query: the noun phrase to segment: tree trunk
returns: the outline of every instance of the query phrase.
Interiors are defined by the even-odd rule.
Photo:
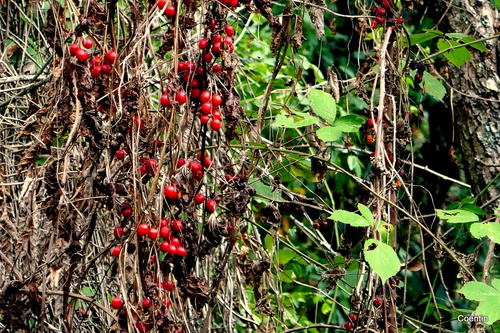
[[[500,46],[497,39],[484,40],[487,52],[483,53],[473,48],[469,49],[472,56],[470,60],[459,68],[449,63],[448,73],[451,86],[450,95],[450,101],[456,120],[456,138],[463,157],[464,167],[470,179],[474,195],[478,196],[500,171],[500,70],[498,60],[500,52]],[[465,33],[477,39],[490,38],[495,35],[499,34],[500,28],[499,14],[489,1],[471,0],[455,0],[451,2],[441,0],[436,2],[436,12],[444,16],[438,29],[444,33],[455,32]],[[494,203],[488,208],[497,208],[500,189],[495,186],[490,186],[485,193],[478,198],[481,204]]]

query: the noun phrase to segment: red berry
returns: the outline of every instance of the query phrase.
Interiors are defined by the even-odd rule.
[[[109,64],[113,64],[116,60],[118,56],[117,52],[113,50],[109,50],[105,55],[105,59],[104,57],[105,63]]]
[[[199,66],[196,70],[196,75],[201,76],[199,77],[203,76],[204,72],[205,72],[202,66]]]
[[[228,174],[226,174],[225,177],[226,181],[231,182],[233,181],[233,176],[232,176]]]
[[[215,200],[211,199],[206,202],[206,210],[210,212],[214,212],[216,210],[217,206],[217,204]]]
[[[164,288],[168,291],[173,291],[174,287],[174,283],[172,281],[168,280],[166,281],[164,281],[163,286],[164,284]]]
[[[205,168],[209,168],[212,164],[212,162],[209,158],[205,157],[205,159],[203,161],[203,165]]]
[[[213,31],[216,29],[217,24],[217,20],[213,18],[212,20],[211,18],[209,25],[209,29]]]
[[[173,6],[168,6],[165,8],[165,12],[164,12],[167,17],[170,18],[174,17],[176,14],[176,8]]]
[[[379,307],[382,305],[382,300],[381,298],[377,296],[377,297],[374,298],[373,302],[374,306],[378,308]]]
[[[228,36],[227,35],[224,39],[224,43],[230,45],[234,44],[233,43],[232,38]]]
[[[176,95],[176,100],[178,103],[182,105],[182,104],[186,103],[187,99],[187,96],[185,92],[183,91],[179,91]]]
[[[381,2],[381,6],[387,9],[391,7],[391,5],[389,1],[387,0],[382,0]]]
[[[165,218],[162,218],[160,221],[160,225],[163,226],[168,226],[169,224],[169,220]]]
[[[213,110],[212,111],[212,115],[214,119],[221,120],[221,116],[220,112]]]
[[[208,53],[204,55],[204,58],[205,62],[210,63],[212,61],[213,57],[211,53]]]
[[[88,60],[89,56],[88,52],[86,50],[80,49],[76,51],[76,58],[81,61],[84,62]]]
[[[398,25],[399,24],[402,24],[403,22],[403,18],[402,17],[398,17],[396,21]]]
[[[367,126],[370,127],[374,127],[374,126],[377,122],[378,121],[377,117],[371,118],[372,117],[368,118],[367,122]]]
[[[357,320],[357,316],[352,314],[348,316],[348,317],[351,322],[355,322]]]
[[[378,22],[376,20],[372,20],[371,23],[371,25],[372,29],[376,29],[378,25]]]
[[[154,228],[149,229],[148,238],[152,240],[152,241],[156,241],[158,239],[159,233],[158,229]]]
[[[111,73],[112,69],[110,65],[104,64],[106,65],[99,66],[101,67],[101,71],[103,74],[107,74],[109,75]]]
[[[218,94],[214,94],[212,97],[212,105],[217,106],[221,105],[223,100],[221,96]]]
[[[148,224],[142,223],[137,228],[137,233],[139,237],[141,237],[145,236],[149,234],[150,228]]]
[[[196,68],[196,64],[193,62],[187,62],[186,64],[187,70],[190,70],[188,71],[193,72]]]
[[[377,9],[377,16],[385,16],[387,13],[386,9],[381,7]]]
[[[200,102],[204,103],[210,101],[211,97],[211,93],[208,91],[203,91],[200,95]]]
[[[114,247],[111,252],[111,254],[113,257],[117,257],[119,256],[121,252],[121,248],[119,247]]]
[[[93,68],[90,73],[93,78],[97,78],[100,77],[102,69],[101,70],[101,66],[97,66]]]
[[[230,25],[226,25],[224,28],[224,30],[227,36],[231,37],[233,36],[235,32],[234,28]]]
[[[182,246],[180,246],[176,248],[176,254],[181,257],[184,257],[187,253],[186,249]]]
[[[167,241],[163,241],[160,245],[160,251],[164,253],[166,253],[168,249],[168,248],[170,245]]]
[[[209,114],[211,112],[212,108],[212,104],[210,102],[206,102],[202,104],[201,111],[204,114]]]
[[[199,194],[196,194],[193,200],[195,203],[196,204],[198,205],[204,202],[205,200],[205,196],[201,193],[197,193]]]
[[[167,226],[162,226],[160,229],[160,237],[164,239],[164,240],[169,238],[171,233],[170,228]]]
[[[193,89],[192,89],[191,93],[191,97],[194,99],[198,99],[200,95],[200,90],[197,88]],[[195,80],[194,78],[193,80]]]
[[[352,330],[353,326],[354,325],[350,322],[345,322],[344,325],[344,329],[348,331]]]
[[[198,172],[193,173],[193,178],[196,180],[201,181],[203,179],[204,173],[202,171],[198,171]]]
[[[176,220],[172,221],[172,228],[176,231],[182,231],[184,228],[184,226],[181,220]]]
[[[116,310],[120,308],[122,308],[121,307],[123,303],[122,299],[119,297],[114,297],[111,302],[111,307]]]
[[[195,173],[201,171],[202,171],[202,165],[198,162],[192,161],[188,164],[188,168],[193,172],[191,173]]]
[[[71,55],[76,56],[77,52],[80,48],[78,44],[74,43],[75,44],[70,45],[69,50]]]
[[[205,49],[207,48],[209,43],[207,39],[204,38],[200,40],[199,43],[199,48],[201,49]]]
[[[209,117],[208,115],[201,115],[200,118],[200,122],[203,126],[204,125],[208,123],[210,118]]]
[[[219,53],[221,50],[221,42],[215,42],[212,47],[211,52],[215,54]]]
[[[199,85],[199,80],[197,78],[193,78],[190,83],[190,86],[193,88],[197,88]],[[199,89],[198,91],[198,97],[199,95]]]
[[[178,197],[178,191],[174,186],[170,185],[164,187],[164,194],[167,199],[172,200],[172,201],[177,199]]]
[[[170,106],[170,102],[171,103],[169,98],[168,95],[164,94],[160,97],[160,105],[164,107],[166,107]]]
[[[179,238],[174,238],[176,237],[172,238],[170,243],[175,246],[177,247],[181,245],[181,242]]]
[[[118,150],[116,153],[116,158],[119,160],[123,160],[126,154],[124,150]]]
[[[100,65],[101,61],[101,58],[98,56],[93,56],[90,62],[90,66],[92,67],[96,67]]]
[[[141,164],[140,170],[141,176],[143,176],[148,173],[148,169],[147,165],[143,164],[142,166]]]
[[[230,233],[233,229],[233,226],[231,225],[230,224],[227,228],[227,229]]]
[[[144,298],[142,301],[142,307],[146,309],[150,308],[152,304],[151,300],[147,298]]]
[[[166,248],[166,252],[172,255],[175,255],[177,251],[177,247],[175,245],[171,245],[171,244]]]
[[[115,238],[118,238],[116,239],[123,237],[124,233],[124,229],[120,226],[116,226],[114,229],[113,233]]]
[[[164,8],[167,2],[167,0],[159,0],[157,4],[158,9],[160,9],[160,10]]]
[[[384,18],[380,16],[376,16],[376,20],[379,24],[383,24],[385,20]]]
[[[216,34],[212,37],[212,41],[215,43],[218,42],[222,42],[222,36],[218,33]]]
[[[219,131],[221,128],[221,124],[222,126],[221,120],[217,119],[212,119],[211,124],[210,122],[210,127],[215,131]]]
[[[186,164],[186,163],[185,159],[182,158],[178,159],[178,160],[176,164],[176,167],[179,168]]]
[[[133,212],[132,208],[127,208],[122,211],[122,215],[125,217],[128,217],[132,216]]]
[[[187,68],[186,63],[182,62],[179,62],[178,65],[178,71],[183,72],[181,71],[185,71]]]
[[[89,38],[83,38],[82,42],[82,46],[87,49],[91,49],[93,47],[93,43],[91,39]]]
[[[239,3],[238,0],[229,0],[228,3],[229,6],[233,8],[237,7]]]
[[[144,129],[144,124],[143,120],[139,117],[134,117],[134,122],[135,128],[139,130],[139,131],[143,131]]]

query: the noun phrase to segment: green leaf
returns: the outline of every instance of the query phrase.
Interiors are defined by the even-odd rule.
[[[334,122],[336,117],[336,103],[333,97],[329,94],[320,90],[312,89],[308,96],[311,106],[316,113],[321,117],[325,119],[331,126]]]
[[[371,224],[373,221],[374,220],[373,217],[372,213],[368,207],[360,203],[357,206],[358,209],[364,218],[365,219]]]
[[[338,140],[342,136],[342,132],[339,128],[332,126],[326,126],[317,130],[316,133],[317,137],[325,142],[334,141]]]
[[[476,205],[474,204],[463,204],[461,208],[461,209],[469,211],[474,213],[477,215],[482,215],[482,216],[486,215],[486,212]]]
[[[362,216],[348,211],[342,210],[337,210],[327,219],[330,219],[344,223],[356,227],[366,227],[371,225],[372,223],[366,219]]]
[[[449,223],[468,223],[475,222],[479,221],[479,217],[475,214],[469,211],[464,210],[460,209],[455,209],[453,210],[436,210],[437,216],[441,219]]]
[[[386,244],[392,244],[394,236],[394,226],[386,222],[381,221],[380,225],[378,226],[378,230],[380,234],[381,238],[381,241]]]
[[[456,39],[460,39],[465,37],[469,37],[468,36],[467,34],[459,33],[447,33],[444,35],[450,38]]]
[[[294,251],[290,249],[284,249],[279,251],[279,264],[284,265],[297,256],[297,253]]]
[[[340,118],[335,122],[334,126],[344,132],[354,132],[358,131],[358,130],[365,121],[365,118],[361,116],[357,115],[347,115]]]
[[[426,33],[414,34],[413,33],[410,37],[411,45],[415,45],[420,44],[438,37],[442,35],[442,33],[438,31],[430,31]]]
[[[475,223],[471,225],[470,229],[470,233],[475,237],[479,239],[484,237],[488,237],[489,239],[495,243],[500,244],[500,223],[490,222],[492,223]]]
[[[483,42],[479,42],[469,45],[472,47],[482,52],[487,52],[487,50]],[[474,38],[470,36],[467,36],[463,38],[460,40],[464,43],[469,43],[475,40]]]
[[[370,266],[380,277],[383,284],[388,279],[393,276],[397,274],[400,268],[400,262],[398,257],[394,250],[390,246],[383,243],[374,239],[370,239],[365,242],[364,247],[364,256],[366,260]]]
[[[429,94],[438,100],[442,100],[446,93],[446,90],[442,83],[433,76],[426,71],[425,71],[423,75],[423,86],[426,90],[428,94]]]
[[[317,176],[313,175],[311,171],[311,168],[310,163],[304,162],[299,162],[292,164],[290,167],[290,172],[295,176],[300,177],[308,181],[313,182],[318,182]]]
[[[303,127],[314,124],[316,122],[320,120],[316,117],[311,116],[306,114],[307,116],[308,117],[296,116],[287,117],[285,116],[286,115],[280,114],[276,116],[275,121],[272,126],[284,127],[289,128],[298,128]]]
[[[459,67],[466,63],[471,57],[470,52],[464,47],[459,47],[461,48],[454,49],[444,53],[443,54],[448,60],[456,66]],[[451,47],[462,45],[458,41],[440,39],[437,43],[437,46],[440,51],[443,51]]]
[[[466,283],[460,290],[456,291],[463,294],[467,299],[479,302],[483,302],[476,308],[476,315],[488,317],[486,324],[492,324],[498,320],[500,320],[500,303],[500,290],[498,289],[500,286],[499,280],[493,280],[492,284],[495,288],[491,287],[484,283],[475,281]]]

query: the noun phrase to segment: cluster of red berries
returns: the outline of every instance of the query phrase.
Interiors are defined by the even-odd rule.
[[[347,320],[344,324],[344,328],[348,331],[351,331],[355,325],[357,318],[357,316],[352,314],[348,316],[348,322]]]
[[[99,78],[103,74],[109,75],[111,72],[113,63],[115,62],[118,56],[116,52],[111,50],[104,55],[104,59],[97,55],[92,57],[90,61],[90,73],[93,78]],[[87,62],[89,58],[89,53],[84,49],[90,49],[93,47],[93,43],[91,39],[87,37],[83,38],[81,43],[83,47],[82,49],[77,43],[70,45],[69,50],[71,55],[75,56],[78,60],[83,62]]]
[[[385,21],[388,27],[393,27],[397,25],[401,25],[403,22],[403,17],[396,18],[396,19],[392,17],[392,12],[390,11],[391,5],[390,0],[382,0],[376,2],[381,3],[379,7],[375,6],[371,8],[371,14],[375,15],[375,19],[371,21],[371,27],[375,30],[379,24],[384,24]]]

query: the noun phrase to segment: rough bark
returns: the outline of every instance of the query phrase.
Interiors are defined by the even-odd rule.
[[[472,56],[470,61],[458,68],[450,63],[448,71],[452,97],[451,101],[456,119],[456,134],[458,145],[463,155],[464,167],[470,178],[474,195],[478,195],[495,177],[500,171],[500,64],[498,60],[500,50],[500,46],[497,39],[491,39],[484,42],[488,52],[484,53],[472,48],[469,49]],[[499,12],[488,1],[476,0],[458,0],[450,1],[441,0],[436,2],[436,11],[444,17],[439,26],[441,32],[458,32],[465,33],[477,39],[488,38],[498,34],[500,30]],[[482,204],[492,201],[492,208],[498,207],[498,199],[500,195],[500,188],[491,185],[486,192],[479,199]]]

